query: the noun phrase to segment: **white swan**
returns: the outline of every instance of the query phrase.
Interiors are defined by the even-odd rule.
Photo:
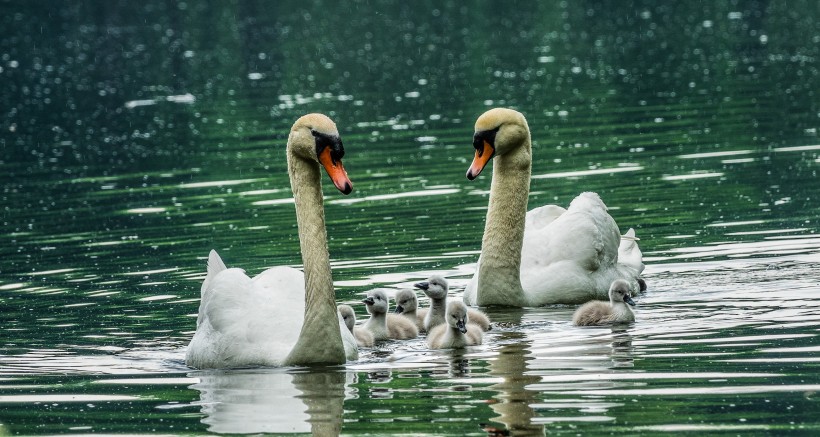
[[[215,251],[211,251],[208,262],[208,272],[202,286],[197,329],[187,349],[186,364],[196,368],[223,368],[344,363],[346,359],[356,359],[358,355],[355,339],[345,327],[336,307],[328,253],[321,186],[320,162],[337,188],[346,195],[352,191],[352,185],[342,165],[344,149],[334,122],[322,114],[308,114],[297,120],[291,129],[287,144],[288,171],[294,196],[304,273],[293,268],[281,266],[271,268],[250,279],[241,268],[227,268]]]
[[[488,210],[477,271],[464,291],[464,301],[469,305],[493,305],[527,307],[561,303],[582,303],[597,297],[604,297],[612,281],[619,278],[626,279],[633,294],[641,289],[638,276],[643,270],[642,256],[633,231],[629,229],[623,241],[616,223],[597,194],[587,192],[575,197],[567,210],[551,204],[526,213],[532,164],[530,131],[523,115],[512,109],[494,108],[484,113],[476,120],[474,140],[475,157],[467,173],[467,179],[474,180],[491,159],[495,157]]]
[[[374,338],[372,333],[368,330],[361,326],[355,326],[356,318],[355,313],[352,307],[348,305],[339,305],[337,308],[347,328],[353,335],[359,347],[372,347],[374,344]]]
[[[630,285],[625,281],[620,279],[613,282],[609,290],[609,302],[600,301],[598,300],[587,302],[576,310],[573,316],[573,324],[580,326],[586,326],[607,324],[614,323],[626,323],[633,322],[635,318],[633,311],[627,304],[634,306],[635,304],[630,295]]]
[[[445,317],[447,305],[448,288],[449,286],[448,282],[444,277],[437,275],[431,275],[427,281],[414,284],[414,286],[422,290],[426,296],[430,298],[431,303],[424,319],[424,329],[429,332],[434,327],[445,323]],[[479,310],[471,308],[467,309],[470,318],[470,322],[479,326],[483,331],[487,331],[491,329],[491,323],[488,316]]]
[[[419,332],[426,332],[424,325],[424,320],[428,312],[428,308],[418,308],[418,299],[415,292],[410,289],[402,289],[396,293],[395,298],[396,304],[395,313],[400,314],[415,323]]]
[[[376,289],[368,292],[366,297],[362,302],[366,304],[367,311],[371,316],[363,326],[373,334],[375,340],[378,341],[389,339],[410,339],[418,336],[418,330],[415,323],[402,315],[394,314],[388,314],[389,306],[389,302],[387,296],[384,291]]]
[[[447,305],[446,312],[446,323],[433,327],[427,336],[428,346],[432,349],[455,348],[462,348],[467,346],[478,345],[482,343],[483,331],[478,325],[470,322],[467,307],[462,301],[452,301]]]

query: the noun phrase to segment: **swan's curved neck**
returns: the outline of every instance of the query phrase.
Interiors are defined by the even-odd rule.
[[[531,143],[528,134],[525,143],[513,150],[494,159],[492,180],[488,210],[482,244],[480,263],[478,267],[479,276],[476,299],[478,305],[522,306],[526,304],[525,298],[520,279],[521,252],[522,248],[531,172]]]
[[[295,202],[298,229],[305,279],[305,315],[299,339],[287,358],[286,362],[291,365],[322,363],[345,363],[345,354],[337,319],[335,297],[330,266],[321,185],[321,173],[319,164],[293,155],[288,149],[288,169]]]

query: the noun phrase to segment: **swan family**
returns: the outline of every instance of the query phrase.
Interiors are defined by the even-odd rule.
[[[415,338],[425,331],[430,349],[459,348],[481,344],[484,332],[492,328],[487,316],[471,306],[535,307],[552,304],[581,304],[597,298],[609,297],[610,302],[595,302],[581,307],[573,322],[581,326],[634,321],[634,314],[626,304],[635,305],[631,298],[646,287],[640,276],[644,266],[633,228],[622,234],[598,194],[587,192],[578,195],[566,209],[555,205],[546,205],[527,211],[532,163],[531,134],[524,115],[512,109],[494,108],[477,117],[473,139],[474,156],[466,177],[474,181],[492,160],[493,168],[489,202],[477,268],[460,300],[447,301],[448,287],[446,279],[435,275],[415,285],[431,300],[429,308],[420,308],[414,290],[402,290],[395,295],[397,314],[389,313],[389,298],[383,290],[370,290],[363,301],[370,318],[357,326],[355,312],[350,305],[337,306],[330,265],[321,184],[322,167],[341,194],[350,194],[353,186],[342,164],[345,151],[335,122],[323,114],[308,114],[298,119],[291,128],[286,145],[287,167],[294,199],[303,271],[285,266],[272,267],[250,279],[241,268],[228,268],[215,250],[209,254],[195,331],[186,352],[186,364],[197,369],[328,364],[339,364],[358,359],[358,347],[370,347],[378,341]]]

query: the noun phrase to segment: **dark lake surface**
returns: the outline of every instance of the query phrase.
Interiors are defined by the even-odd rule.
[[[361,2],[121,2],[0,1],[0,178],[2,189],[0,264],[0,434],[140,434],[258,433],[486,435],[490,426],[516,434],[640,434],[815,435],[820,433],[820,186],[817,173],[820,162],[820,3],[813,1],[637,2],[593,1]],[[472,127],[477,115],[494,106],[512,107],[527,115],[534,143],[530,207],[553,203],[565,206],[581,191],[598,191],[623,231],[635,227],[644,254],[648,291],[637,299],[637,321],[630,326],[593,328],[571,326],[572,306],[489,311],[498,323],[481,346],[461,351],[430,351],[423,339],[380,344],[344,367],[194,371],[184,365],[184,349],[193,334],[207,252],[216,248],[228,266],[244,267],[251,276],[273,265],[301,265],[284,146],[291,123],[307,112],[324,112],[336,121],[346,146],[345,165],[356,190],[344,197],[325,180],[325,209],[338,303],[351,303],[362,317],[361,293],[376,287],[398,290],[438,272],[450,279],[452,296],[459,296],[476,268],[489,190],[489,171],[471,183],[464,176],[472,156]]]

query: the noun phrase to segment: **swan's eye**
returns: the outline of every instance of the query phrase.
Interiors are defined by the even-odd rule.
[[[341,139],[335,135],[330,135],[310,129],[315,139],[317,156],[319,156],[325,148],[330,148],[330,152],[333,163],[335,164],[344,157],[344,148]]]

